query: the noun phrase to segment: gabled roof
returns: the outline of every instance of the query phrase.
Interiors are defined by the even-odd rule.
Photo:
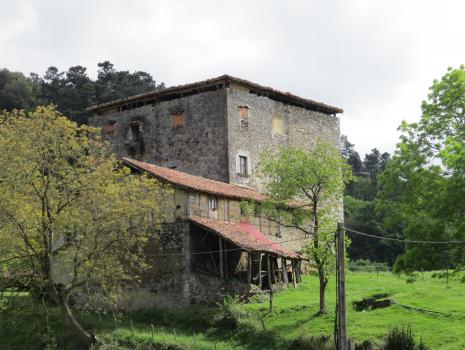
[[[220,197],[237,199],[252,200],[260,202],[266,199],[265,195],[257,191],[250,188],[208,179],[172,169],[158,166],[128,158],[123,158],[123,162],[129,166],[138,170],[146,172],[163,182],[167,182],[182,188],[201,192],[216,195]]]
[[[112,101],[93,106],[86,109],[87,112],[97,112],[112,107],[119,106],[138,101],[139,102],[147,101],[152,103],[166,99],[172,99],[194,93],[219,89],[227,86],[232,82],[247,87],[251,93],[261,96],[266,96],[274,100],[312,110],[318,111],[327,114],[332,114],[343,113],[342,109],[328,105],[324,103],[300,97],[288,92],[282,92],[273,88],[260,85],[256,83],[228,75],[223,75],[218,77],[188,84],[175,86],[161,90],[149,92]]]
[[[231,242],[247,251],[252,251],[263,252],[287,258],[298,259],[302,259],[302,256],[294,252],[283,247],[267,238],[256,226],[246,223],[239,223],[220,221],[210,218],[191,215],[188,219],[192,222],[209,231],[216,233],[224,239]]]

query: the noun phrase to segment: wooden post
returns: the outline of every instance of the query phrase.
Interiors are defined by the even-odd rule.
[[[249,285],[252,284],[252,264],[253,254],[250,250],[248,253],[248,265],[247,276],[247,280]]]
[[[218,237],[219,251],[219,261],[220,277],[223,278],[224,278],[224,273],[223,260],[223,256],[222,241],[221,237]]]
[[[282,268],[283,282],[286,286],[289,282],[288,279],[287,266],[287,262],[285,258],[282,258]]]
[[[275,263],[274,265],[275,260],[274,257],[273,259],[269,259],[271,260],[270,265],[271,263],[271,280],[272,284],[278,282],[276,276],[277,278],[275,271]]]
[[[224,266],[225,270],[224,274],[226,279],[228,279],[228,269],[229,271],[228,262],[228,250],[227,252],[228,246],[227,241],[224,241]]]
[[[347,326],[346,309],[345,286],[345,256],[344,227],[342,223],[338,223],[337,228],[337,240],[336,244],[337,252],[337,274],[338,284],[337,288],[338,302],[338,327],[337,338],[338,350],[348,350],[348,339]]]
[[[266,255],[267,263],[267,272],[269,288],[270,288],[269,293],[269,298],[270,296],[269,303],[269,312],[272,313],[273,311],[273,287],[271,274],[271,270],[270,255],[268,254]]]
[[[261,276],[262,266],[262,253],[259,253],[259,261],[258,278],[260,290],[262,290],[262,280]]]
[[[296,288],[296,270],[295,265],[296,267],[295,260],[291,260],[292,273],[292,277],[293,283],[294,288]]]

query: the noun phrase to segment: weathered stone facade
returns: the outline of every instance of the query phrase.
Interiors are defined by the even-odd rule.
[[[104,136],[112,145],[118,156],[126,156],[166,167],[174,168],[194,175],[198,175],[225,182],[229,180],[227,157],[228,144],[226,106],[226,93],[225,89],[209,91],[168,101],[156,103],[122,111],[109,112],[102,115],[97,115],[90,120],[91,124],[102,128]]]
[[[260,190],[262,187],[257,166],[261,152],[268,148],[288,145],[311,149],[319,139],[339,146],[339,118],[335,115],[342,110],[312,101],[305,100],[301,102],[298,97],[286,97],[294,95],[280,93],[268,88],[257,89],[256,85],[239,79],[226,76],[208,81],[171,89],[158,95],[134,98],[132,103],[121,101],[90,109],[97,114],[89,120],[91,124],[102,128],[105,137],[113,146],[118,156],[125,156],[220,181],[246,185]],[[247,174],[241,174],[239,156],[246,157]]]

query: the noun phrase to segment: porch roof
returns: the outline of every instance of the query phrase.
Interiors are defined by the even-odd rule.
[[[199,226],[220,236],[224,239],[248,251],[257,251],[292,259],[304,259],[301,255],[289,250],[274,242],[267,237],[254,225],[246,223],[239,223],[220,221],[210,218],[191,215],[189,218],[190,221]]]

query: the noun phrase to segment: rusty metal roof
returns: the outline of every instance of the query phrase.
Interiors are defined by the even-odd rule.
[[[172,169],[162,167],[128,158],[123,158],[123,162],[129,166],[134,168],[140,171],[144,171],[164,182],[170,183],[182,188],[189,189],[210,194],[213,194],[221,197],[237,199],[254,200],[260,202],[266,199],[265,195],[257,191],[250,188],[208,179]]]
[[[216,233],[224,239],[248,251],[254,251],[267,253],[287,258],[296,259],[302,259],[302,256],[292,251],[285,248],[274,242],[267,237],[254,225],[246,223],[238,223],[221,221],[210,218],[192,215],[188,218],[192,222],[209,231]]]
[[[335,107],[324,103],[309,99],[303,98],[288,92],[284,92],[243,79],[234,77],[229,75],[223,75],[218,77],[188,84],[175,86],[161,90],[144,93],[92,106],[86,109],[87,112],[97,112],[112,107],[123,105],[137,101],[152,100],[157,101],[157,99],[161,100],[165,97],[172,95],[175,97],[183,97],[183,93],[206,91],[213,88],[219,88],[217,84],[224,84],[221,86],[227,86],[232,82],[247,87],[251,93],[261,96],[266,96],[274,100],[289,104],[294,105],[328,114],[335,114],[344,112],[341,108]]]

